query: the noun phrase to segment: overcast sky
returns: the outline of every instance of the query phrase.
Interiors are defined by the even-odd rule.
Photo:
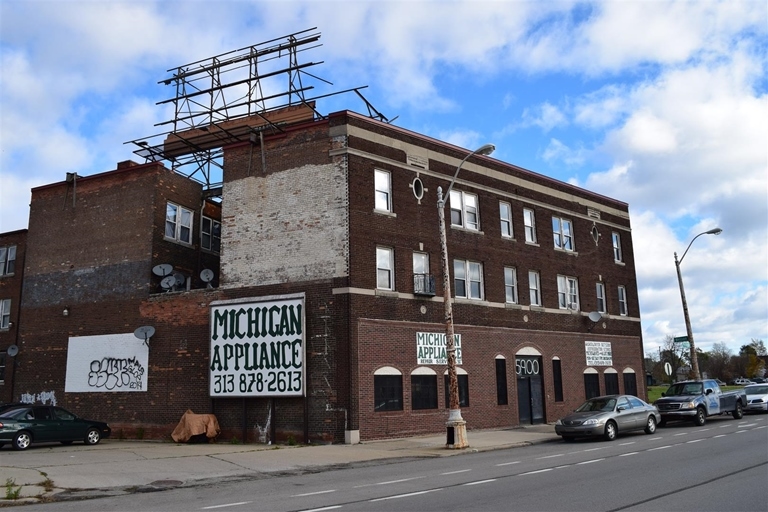
[[[715,342],[725,342],[734,353],[754,337],[768,342],[768,112],[767,94],[768,1],[620,1],[609,2],[459,1],[429,2],[407,1],[69,1],[1,0],[0,5],[0,232],[27,228],[30,188],[63,180],[68,171],[84,176],[114,169],[118,161],[138,158],[126,142],[161,132],[155,124],[172,118],[172,111],[155,103],[174,97],[173,89],[159,84],[171,68],[316,27],[323,45],[300,59],[324,63],[311,70],[338,90],[363,86],[366,99],[396,125],[472,149],[490,141],[498,147],[492,157],[630,203],[645,350],[655,354],[666,336],[686,334],[673,254],[681,255],[695,235],[719,225],[723,234],[698,237],[683,261],[682,273],[697,346],[708,351]],[[345,109],[367,113],[365,106],[355,95],[341,95],[318,103],[323,114]]]

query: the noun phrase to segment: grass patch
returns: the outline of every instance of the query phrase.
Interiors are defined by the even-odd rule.
[[[10,500],[15,500],[19,499],[22,487],[22,486],[15,486],[15,480],[11,478],[7,478],[5,485],[5,499]]]

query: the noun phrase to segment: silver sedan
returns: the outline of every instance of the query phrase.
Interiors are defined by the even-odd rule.
[[[555,423],[556,434],[562,437],[566,442],[579,437],[601,436],[610,441],[615,439],[619,433],[639,430],[643,430],[648,434],[653,434],[661,418],[657,408],[632,395],[609,395],[589,399],[572,413],[559,420]]]

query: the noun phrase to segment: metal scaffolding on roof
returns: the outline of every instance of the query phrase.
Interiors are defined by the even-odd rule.
[[[353,92],[364,102],[370,117],[389,123],[388,119],[371,105],[360,92],[365,86],[313,96],[308,95],[316,88],[310,84],[313,80],[328,85],[334,85],[308,71],[322,62],[300,62],[299,55],[322,46],[319,42],[321,34],[312,28],[167,70],[171,75],[157,83],[175,88],[174,97],[156,103],[173,107],[173,118],[154,125],[170,128],[164,132],[126,142],[138,148],[133,152],[146,162],[168,161],[175,171],[201,183],[209,196],[220,195],[223,173],[222,159],[224,146],[238,142],[262,140],[263,135],[281,132],[285,126],[293,123],[326,118],[316,107],[317,100],[331,96]]]

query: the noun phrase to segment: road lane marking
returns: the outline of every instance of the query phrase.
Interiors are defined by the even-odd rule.
[[[375,483],[356,486],[353,488],[362,488],[379,485],[386,485],[405,482],[413,480],[425,478],[425,476],[420,476],[418,477],[408,478],[390,481],[380,482]]]
[[[245,502],[241,502],[225,504],[217,505],[213,506],[203,507],[202,510],[206,510],[223,508],[228,507],[239,506],[249,504],[253,502],[251,501],[247,501]]]
[[[726,437],[726,435],[722,434],[718,435],[717,435],[713,437],[713,439],[716,438]]]
[[[470,486],[475,485],[489,483],[496,481],[498,479],[486,479],[488,480],[484,480],[475,482],[471,482],[463,484],[462,485],[466,486]]]
[[[545,472],[552,471],[552,468],[549,468],[545,469],[521,473],[520,476],[531,475]]]
[[[678,436],[689,435],[686,433],[676,433],[678,434],[674,434],[674,436]]]
[[[626,446],[631,445],[636,443],[637,442],[634,441],[630,442],[620,443],[619,446]]]
[[[331,506],[319,508],[311,509],[307,509],[300,512],[319,512],[329,510],[337,509],[342,507],[341,505],[337,505],[335,506]]]
[[[599,458],[601,459],[596,459],[577,463],[577,465],[582,465],[589,464],[605,460],[605,458]]]
[[[600,450],[605,449],[603,448],[594,448],[590,449],[586,449],[582,451],[587,452],[588,452]]]
[[[659,437],[656,437],[648,439],[648,441],[653,441],[663,439],[663,436]]]
[[[292,495],[289,497],[302,497],[316,495],[328,493],[336,492],[335,488],[334,490],[326,490],[314,492]]]
[[[545,459],[561,457],[565,455],[563,454],[555,454],[553,455],[545,456],[536,458],[536,460],[541,460]]]
[[[496,466],[503,466],[512,465],[520,463],[520,461],[512,461],[514,462],[509,462],[496,464]]]
[[[706,439],[697,439],[695,440],[691,440],[686,442],[686,444],[689,444],[703,441]]]
[[[622,457],[626,456],[635,455],[639,453],[640,452],[629,452],[627,453],[618,455]]]
[[[369,500],[369,502],[375,502],[388,500],[392,499],[396,499],[414,496],[425,494],[442,490],[442,487],[437,489],[428,490],[398,495],[392,496],[375,499]]]
[[[664,445],[666,446],[662,446],[649,449],[648,451],[652,451],[666,449],[671,447],[671,445]]]
[[[463,469],[465,470],[460,470],[449,472],[441,473],[441,477],[443,475],[449,475],[467,472],[471,471],[471,469]]]

